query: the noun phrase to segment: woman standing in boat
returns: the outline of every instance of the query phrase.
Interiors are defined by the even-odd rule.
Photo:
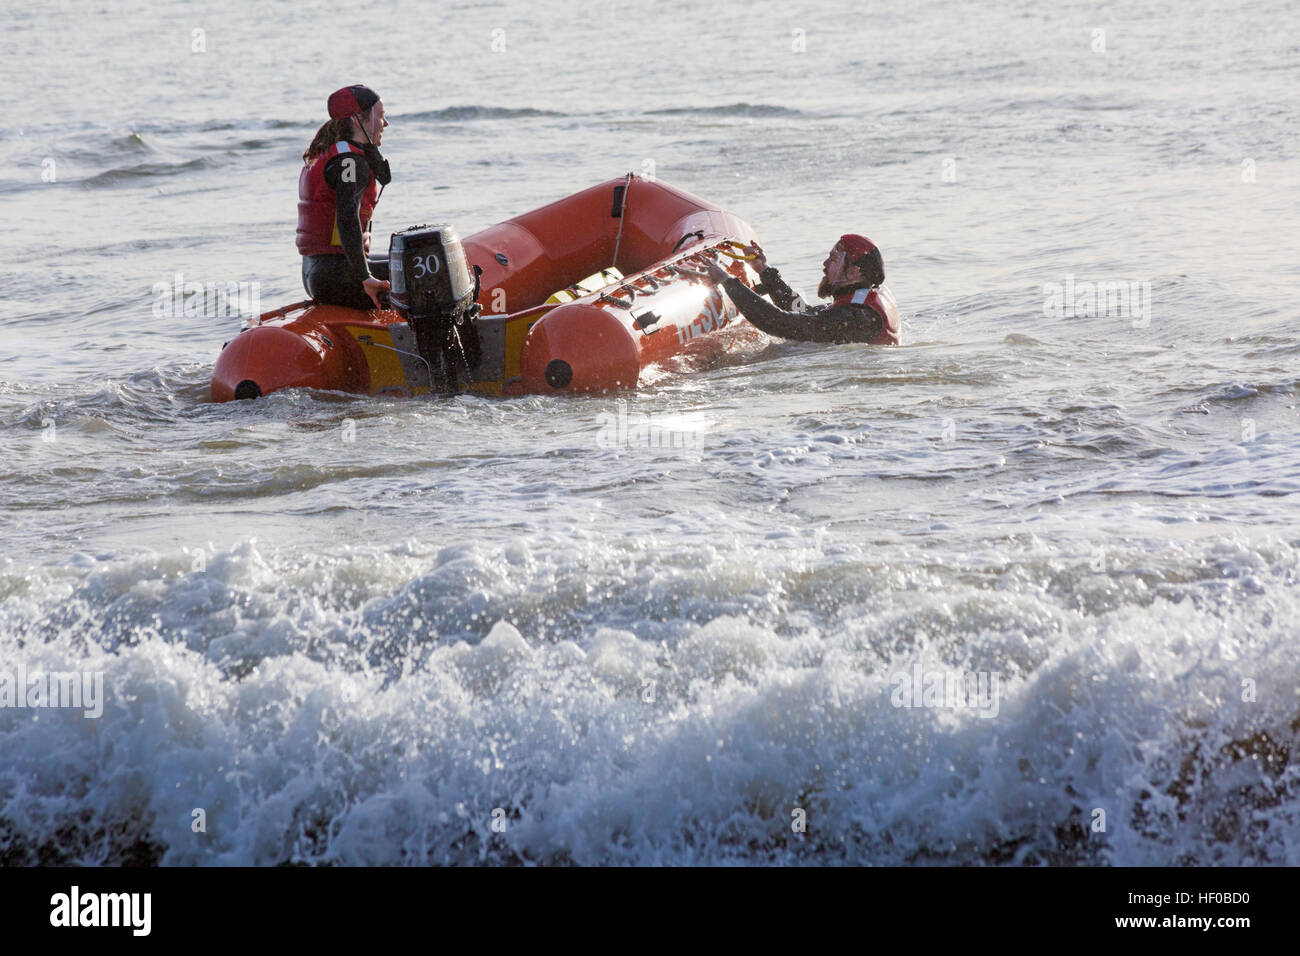
[[[389,290],[386,260],[368,260],[371,217],[383,187],[391,181],[389,166],[378,150],[386,125],[383,103],[372,89],[356,84],[334,92],[328,99],[329,120],[321,126],[303,157],[304,166],[300,174],[296,245],[303,258],[303,284],[315,302],[367,309],[380,307],[379,293]]]

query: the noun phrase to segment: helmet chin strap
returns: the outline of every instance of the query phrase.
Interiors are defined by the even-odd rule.
[[[356,113],[352,114],[366,139],[366,155],[371,164],[373,170],[380,185],[380,189],[376,199],[382,196],[383,189],[391,180],[391,171],[388,163],[383,157],[378,148],[374,143],[365,124],[361,119],[362,113]]]
[[[362,118],[362,114],[360,112],[353,114],[358,126],[365,136],[367,143],[373,145],[373,141],[366,126]]]
[[[829,277],[824,275],[819,285],[819,295],[823,295],[827,297],[834,297],[841,293],[843,290],[857,287],[860,280],[850,281],[846,281],[840,279],[834,283],[830,281]],[[821,289],[826,289],[823,294]]]

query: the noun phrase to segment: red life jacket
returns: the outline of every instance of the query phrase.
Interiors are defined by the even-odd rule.
[[[899,345],[901,341],[901,323],[896,303],[887,287],[882,285],[871,289],[863,288],[846,290],[833,300],[833,304],[838,306],[847,305],[865,306],[876,312],[882,319],[881,331],[869,343],[875,345]]]
[[[302,169],[299,182],[298,222],[296,236],[297,248],[301,255],[344,254],[336,222],[335,191],[324,179],[325,165],[336,155],[355,153],[364,158],[364,151],[347,142],[339,142],[330,147]],[[364,235],[369,233],[371,220],[378,196],[378,186],[372,169],[359,209],[361,230]]]

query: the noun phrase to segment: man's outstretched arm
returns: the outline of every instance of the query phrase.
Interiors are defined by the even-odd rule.
[[[780,275],[779,271],[774,267],[764,265],[759,274],[760,285],[755,287],[758,294],[767,294],[779,309],[787,311],[802,311],[796,304],[797,296]]]
[[[805,312],[787,311],[767,301],[734,277],[730,277],[721,285],[724,291],[748,321],[765,333],[781,338],[804,341],[833,342],[869,342],[881,332],[881,319],[873,310],[865,306],[837,305],[815,308]]]

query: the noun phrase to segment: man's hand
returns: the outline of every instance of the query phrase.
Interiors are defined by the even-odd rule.
[[[761,272],[770,266],[761,248],[757,242],[751,243],[751,245],[744,247],[744,253],[754,257],[749,263],[757,272]]]
[[[711,279],[716,283],[720,284],[734,277],[716,261],[710,261],[706,263],[706,269]]]
[[[379,299],[379,294],[381,291],[386,292],[390,291],[390,282],[371,276],[363,281],[363,287],[366,292],[374,303],[376,309],[382,308]]]

